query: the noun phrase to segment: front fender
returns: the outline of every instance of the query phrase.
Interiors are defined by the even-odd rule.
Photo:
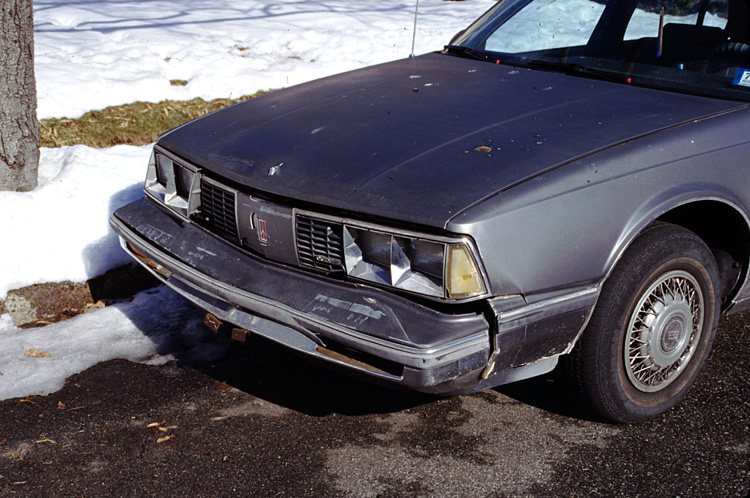
[[[575,288],[601,284],[610,273],[623,253],[645,226],[668,211],[691,202],[710,199],[722,202],[741,213],[745,220],[749,219],[750,191],[746,184],[750,143],[743,124],[747,122],[750,111],[742,110],[674,128],[587,156],[501,192],[454,217],[448,224],[449,230],[471,235],[476,242],[488,273],[493,295],[522,294],[530,302]]]

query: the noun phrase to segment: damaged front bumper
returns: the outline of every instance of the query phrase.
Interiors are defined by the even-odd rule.
[[[490,326],[482,313],[447,314],[384,291],[367,286],[334,280],[261,259],[228,244],[189,222],[174,217],[144,199],[117,210],[110,219],[110,224],[118,235],[125,250],[169,286],[222,321],[242,330],[268,338],[298,352],[370,377],[424,392],[439,393],[453,391],[476,382],[481,376],[490,356]]]
[[[549,372],[555,367],[559,355],[568,352],[583,328],[596,298],[596,289],[567,294],[532,304],[517,296],[478,302],[476,312],[446,313],[371,286],[336,280],[259,258],[226,242],[185,220],[174,216],[143,198],[117,210],[109,220],[126,251],[167,285],[208,312],[212,329],[227,323],[235,338],[244,338],[246,332],[261,336],[309,357],[374,381],[434,394],[464,393],[524,379]]]

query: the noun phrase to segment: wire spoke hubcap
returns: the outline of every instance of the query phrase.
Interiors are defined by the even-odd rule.
[[[692,275],[684,271],[673,271],[663,275],[650,286],[640,299],[630,320],[625,340],[624,357],[625,368],[628,378],[637,389],[644,392],[655,392],[661,390],[675,380],[689,362],[694,353],[702,332],[704,317],[704,304],[700,286]]]

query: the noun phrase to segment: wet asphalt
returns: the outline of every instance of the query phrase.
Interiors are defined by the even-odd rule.
[[[391,391],[321,368],[262,340],[251,338],[243,344],[210,335],[204,344],[180,344],[179,335],[170,346],[178,359],[157,367],[117,360],[100,364],[69,379],[62,391],[49,395],[0,401],[0,496],[39,497],[133,497],[342,496],[371,497],[663,496],[668,497],[747,496],[750,491],[750,312],[722,319],[713,352],[700,378],[683,403],[665,415],[648,422],[626,426],[598,422],[555,374],[462,397],[440,398]],[[214,350],[213,358],[189,354],[196,347]]]

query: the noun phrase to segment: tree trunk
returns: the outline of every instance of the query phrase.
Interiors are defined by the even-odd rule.
[[[0,190],[29,191],[36,187],[39,155],[39,131],[36,113],[36,89],[34,71],[33,17],[32,0],[0,0]]]

